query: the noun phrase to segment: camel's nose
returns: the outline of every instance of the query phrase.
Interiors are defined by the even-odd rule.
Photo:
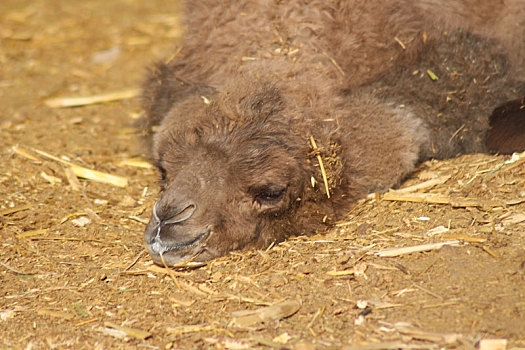
[[[196,207],[195,202],[189,201],[175,207],[171,206],[163,210],[159,210],[158,206],[158,202],[156,202],[153,208],[153,217],[158,221],[159,225],[168,224],[172,224],[179,223],[188,219],[192,216],[195,211]]]

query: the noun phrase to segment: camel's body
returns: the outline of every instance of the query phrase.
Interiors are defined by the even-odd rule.
[[[145,235],[152,258],[159,263],[161,254],[171,266],[199,254],[197,260],[206,260],[243,247],[268,244],[292,234],[310,233],[343,216],[358,198],[371,191],[387,189],[396,185],[413,170],[418,161],[432,157],[447,157],[461,153],[486,151],[485,140],[491,114],[496,107],[525,94],[525,1],[509,1],[507,5],[493,0],[433,1],[305,1],[212,1],[188,2],[186,35],[181,51],[168,62],[155,67],[143,91],[146,117],[143,121],[151,155],[163,175],[165,187]],[[328,199],[317,157],[318,153],[324,161],[330,187]],[[502,137],[495,128],[489,136],[489,145],[497,151]],[[519,133],[509,143],[514,147],[525,146],[525,132]],[[521,100],[512,105],[512,114],[522,121]],[[312,137],[320,150],[313,150]]]

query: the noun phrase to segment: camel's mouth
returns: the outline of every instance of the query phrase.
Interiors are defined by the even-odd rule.
[[[160,240],[159,235],[154,239],[153,243],[148,246],[154,252],[160,254],[164,254],[168,252],[177,252],[189,248],[193,247],[209,235],[211,231],[210,227],[207,227],[201,234],[194,239],[186,242],[180,243],[173,245],[167,245]],[[156,229],[160,232],[160,226]]]
[[[158,233],[153,240],[148,246],[149,253],[154,262],[160,265],[174,266],[188,261],[201,260],[196,258],[205,250],[205,243],[207,239],[211,235],[212,231],[210,226],[208,226],[196,237],[187,241],[174,244],[167,244],[161,240]],[[156,229],[157,233],[160,232],[160,227]]]

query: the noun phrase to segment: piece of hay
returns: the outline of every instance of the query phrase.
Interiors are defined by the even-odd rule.
[[[520,198],[502,201],[478,199],[462,198],[452,198],[444,195],[433,193],[400,193],[395,191],[391,191],[384,194],[381,198],[383,200],[393,201],[426,203],[439,204],[449,204],[454,207],[479,207],[483,208],[500,207],[519,204],[525,201],[525,198]]]
[[[395,329],[402,334],[412,338],[413,339],[424,340],[442,344],[452,344],[463,338],[462,334],[454,333],[445,333],[431,332],[419,329],[403,322],[399,322],[394,325]]]
[[[27,231],[20,234],[17,234],[15,237],[19,239],[22,238],[32,237],[34,236],[41,235],[47,233],[48,229],[39,229],[41,230],[37,230]]]
[[[0,216],[6,216],[17,212],[26,210],[31,208],[33,206],[29,204],[23,204],[25,205],[16,206],[12,208],[9,208],[0,210]]]
[[[71,168],[72,167],[65,167],[64,170],[65,175],[67,180],[73,191],[80,192],[81,190],[81,186],[79,181],[78,180],[78,179]]]
[[[118,166],[126,166],[142,168],[148,169],[153,168],[153,165],[150,163],[141,159],[135,159],[131,158],[133,159],[124,159],[117,163]]]
[[[75,165],[71,165],[71,169],[76,176],[82,178],[97,182],[113,185],[119,187],[127,187],[128,183],[127,178],[120,176],[102,172],[90,169]]]
[[[75,324],[74,326],[77,327],[82,326],[86,324],[94,322],[98,320],[98,318],[93,318],[88,320],[87,320],[76,323]]]
[[[62,183],[62,180],[59,178],[55,176],[51,175],[49,175],[43,171],[41,171],[40,174],[41,177],[48,182],[53,185]]]
[[[479,343],[479,350],[504,350],[507,348],[508,340],[506,339],[481,339]]]
[[[79,97],[68,97],[48,99],[44,101],[47,106],[53,108],[59,108],[76,107],[96,104],[115,101],[119,100],[132,98],[138,96],[140,93],[140,89],[133,88],[121,91],[113,92],[102,94],[89,96]]]
[[[439,249],[446,245],[453,246],[458,246],[460,242],[459,240],[451,240],[449,241],[419,245],[399,248],[387,248],[379,251],[374,254],[381,257],[393,257],[401,255],[414,253],[416,252],[420,252]]]
[[[27,275],[25,276],[34,275],[38,273],[28,272],[23,272],[17,269],[10,267],[10,266],[0,262],[0,265],[12,272],[17,274],[20,275]]]
[[[12,150],[14,153],[31,160],[38,163],[41,163],[41,160],[38,158],[32,155],[23,149],[18,146],[14,146],[13,145]]]
[[[74,318],[74,314],[69,313],[61,311],[46,309],[39,309],[37,312],[38,315],[44,315],[53,317],[58,318],[62,318],[68,320]]]
[[[394,37],[394,40],[400,45],[403,50],[406,50],[406,46],[398,37]]]
[[[349,270],[331,271],[327,271],[326,274],[332,276],[344,276],[353,275],[355,271],[353,270],[355,269],[347,269]]]
[[[416,192],[420,190],[430,188],[434,186],[442,184],[449,180],[451,176],[446,175],[440,177],[428,180],[418,184],[398,189],[394,190],[390,190],[388,193],[396,194],[403,193],[411,193]],[[377,193],[371,193],[366,197],[369,199],[375,199]]]
[[[319,164],[323,179],[326,191],[326,194],[329,199],[330,197],[330,193],[329,188],[328,181],[322,158],[320,154],[319,148],[318,148],[313,136],[310,136],[310,139],[313,150],[316,152],[316,156]]]
[[[122,332],[127,336],[143,340],[151,336],[151,333],[140,329],[123,326],[121,326],[112,322],[104,322],[104,325],[111,328]]]
[[[439,79],[438,77],[432,70],[428,69],[427,68],[427,73],[431,80],[436,81]]]
[[[295,314],[299,310],[301,306],[299,302],[295,300],[286,300],[270,306],[261,308],[256,310],[238,311],[231,313],[234,318],[233,323],[239,327],[252,327],[272,321],[277,321]]]
[[[345,76],[345,72],[333,57],[330,56],[324,51],[321,53],[331,61],[331,62],[341,74],[343,76]]]
[[[393,192],[388,192],[384,194],[381,198],[383,200],[393,201],[414,202],[418,202],[438,204],[450,204],[451,201],[449,197],[440,194],[430,193],[400,193],[392,191]]]
[[[72,163],[59,158],[48,153],[37,149],[32,149],[40,155],[66,165],[70,167],[75,176],[87,179],[93,181],[113,185],[119,187],[125,187],[129,184],[127,178],[98,171],[79,166]]]
[[[436,185],[439,185],[444,183],[449,180],[451,176],[450,175],[447,175],[428,180],[418,184],[398,189],[392,192],[401,193],[409,193],[418,191],[424,189],[430,188]]]

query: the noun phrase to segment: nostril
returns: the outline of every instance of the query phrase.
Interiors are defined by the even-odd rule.
[[[166,220],[164,220],[164,223],[167,224],[179,223],[188,219],[192,216],[196,208],[196,205],[192,202],[188,202],[181,206],[177,208],[177,209],[173,215]]]
[[[164,224],[172,224],[181,222],[186,220],[190,218],[194,213],[196,209],[196,204],[191,201],[185,202],[185,203],[174,208],[174,207],[170,205],[166,205],[162,203],[159,204],[160,200],[154,204],[152,212],[152,222],[161,227]]]

